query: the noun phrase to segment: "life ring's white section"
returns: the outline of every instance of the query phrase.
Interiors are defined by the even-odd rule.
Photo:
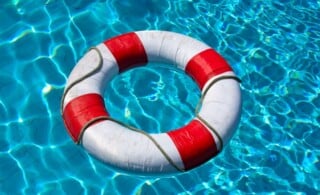
[[[239,82],[233,79],[223,79],[215,83],[208,88],[211,82],[216,79],[223,76],[236,76],[233,72],[229,71],[212,78],[205,85],[204,89],[209,88],[202,102],[202,105],[198,115],[212,127],[215,129],[222,139],[224,144],[228,143],[234,132],[239,121],[241,113],[241,93],[240,89]],[[221,144],[217,139],[218,148]],[[217,137],[213,134],[215,138]]]
[[[85,149],[98,158],[103,161],[114,166],[137,172],[150,172],[148,173],[157,172],[175,172],[178,170],[170,164],[170,163],[152,141],[146,135],[130,130],[123,126],[113,121],[103,121],[89,127],[84,133],[82,139],[82,144]],[[167,134],[161,133],[163,134],[157,134],[151,135],[170,158],[180,169],[184,169],[183,163],[175,146]]]
[[[82,95],[93,93],[102,94],[104,88],[107,81],[111,79],[115,75],[118,73],[119,69],[116,61],[114,57],[108,48],[102,43],[96,47],[100,52],[102,56],[102,59],[100,59],[99,53],[93,49],[86,53],[80,60],[72,71],[69,77],[65,88],[68,89],[69,85],[73,83],[77,80],[87,75],[91,72],[98,68],[99,63],[103,63],[102,68],[89,77],[78,83],[69,90],[65,97],[63,104],[63,108],[73,99]]]
[[[197,40],[187,36],[176,33],[165,31],[138,31],[134,33],[136,33],[140,39],[143,44],[148,57],[148,61],[154,61],[170,63],[175,63],[180,69],[185,70],[185,68],[190,59],[201,52],[210,48],[209,46]]]

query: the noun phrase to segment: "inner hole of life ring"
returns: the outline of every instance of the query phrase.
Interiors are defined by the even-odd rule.
[[[149,63],[145,66],[135,67],[115,76],[107,85],[104,94],[105,105],[112,118],[132,127],[137,128],[149,133],[160,133],[179,128],[189,123],[195,116],[195,110],[200,98],[201,92],[194,80],[182,70],[172,65],[157,63]]]

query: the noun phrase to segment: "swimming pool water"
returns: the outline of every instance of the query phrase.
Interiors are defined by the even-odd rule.
[[[194,81],[181,70],[171,64],[150,63],[144,67],[137,67],[127,71],[114,78],[107,86],[104,97],[105,97],[106,106],[113,118],[123,122],[126,124],[150,133],[157,133],[166,132],[170,130],[176,129],[185,125],[195,117],[196,108],[200,99],[200,90]]]
[[[241,0],[229,1],[179,0],[165,1],[155,0],[151,1],[143,0],[132,1],[44,0],[27,1],[17,0],[1,2],[0,13],[0,56],[1,60],[0,85],[0,194],[33,194],[37,193],[51,194],[205,194],[230,192],[234,194],[253,193],[295,193],[316,194],[320,191],[320,144],[319,117],[320,97],[319,93],[320,73],[320,11],[320,2],[315,0],[307,1],[294,0],[271,1],[253,1]],[[103,164],[89,155],[80,147],[74,144],[67,133],[60,115],[60,101],[67,77],[77,61],[91,46],[96,45],[106,39],[127,32],[148,29],[155,29],[179,32],[201,40],[214,48],[226,58],[242,81],[243,105],[242,116],[237,132],[224,151],[215,158],[202,166],[185,173],[163,177],[154,176],[146,177],[122,173]],[[109,100],[115,116],[133,125],[144,125],[149,121],[150,129],[168,129],[187,122],[192,116],[198,92],[191,80],[176,70],[151,65],[137,71],[133,70],[115,79],[108,89],[118,91],[106,95],[104,99]],[[152,108],[157,105],[163,105],[165,113],[174,113],[174,120]],[[124,103],[131,99],[128,110],[118,109],[117,101]],[[125,86],[131,83],[134,88],[129,90],[121,89],[117,82]],[[149,85],[145,91],[140,90],[142,84]],[[138,120],[132,117],[131,113],[138,113]]]

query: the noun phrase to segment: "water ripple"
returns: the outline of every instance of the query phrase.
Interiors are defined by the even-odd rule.
[[[8,194],[65,193],[96,194],[156,194],[173,193],[177,194],[210,193],[296,193],[317,194],[320,189],[319,172],[320,168],[319,135],[320,118],[318,112],[320,105],[319,90],[320,32],[319,28],[320,6],[319,1],[207,1],[203,0],[183,1],[178,0],[168,1],[153,0],[125,1],[89,1],[85,0],[71,1],[40,0],[30,1],[15,0],[4,3],[0,8],[0,55],[1,59],[0,88],[0,181],[0,191]],[[207,43],[225,57],[242,81],[243,102],[242,119],[237,132],[225,150],[214,159],[196,169],[178,175],[162,177],[142,177],[122,173],[103,164],[89,155],[81,148],[73,144],[65,129],[60,114],[60,100],[67,77],[76,62],[87,50],[90,46],[95,45],[110,37],[127,32],[147,29],[159,29],[179,32],[194,37]],[[145,73],[149,75],[151,80],[148,90],[141,90],[142,81],[133,76],[134,71],[122,77],[109,100],[117,103],[112,109],[116,117],[136,126],[143,120],[151,121],[146,129],[170,129],[183,124],[193,116],[197,93],[184,81],[180,74],[173,74],[146,67]],[[156,111],[150,104],[165,107],[164,111]],[[183,105],[176,106],[176,102],[187,102]],[[167,117],[176,119],[165,123]],[[169,74],[175,77],[164,77]],[[171,87],[166,83],[174,83]]]

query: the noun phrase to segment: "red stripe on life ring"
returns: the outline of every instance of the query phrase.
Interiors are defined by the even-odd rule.
[[[200,89],[202,89],[207,81],[214,76],[215,76],[228,71],[232,71],[231,67],[228,64],[217,52],[212,49],[208,49],[206,50],[201,52],[192,58],[188,63],[186,67],[186,72],[194,78],[198,85]]]
[[[170,137],[176,146],[183,162],[186,170],[191,169],[205,162],[214,156],[218,153],[217,147],[213,137],[206,127],[202,123],[197,120],[193,120],[187,125],[183,127],[173,131],[167,133]]]
[[[145,51],[144,47],[138,36],[133,32],[129,33],[118,36],[110,39],[104,42],[104,43],[115,57],[119,67],[120,72],[128,68],[133,65],[142,64],[147,63],[147,55]]]
[[[102,116],[108,116],[108,114],[106,110],[105,111],[104,101],[102,97],[98,94],[87,94],[78,97],[74,99],[66,105],[63,114],[64,121],[69,133],[74,141],[77,142],[79,141],[82,128],[91,120],[94,118]]]

